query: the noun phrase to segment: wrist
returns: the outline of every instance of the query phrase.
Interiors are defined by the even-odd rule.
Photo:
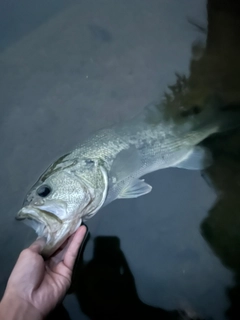
[[[43,320],[43,316],[41,314],[39,310],[38,310],[30,303],[21,298],[15,297],[4,296],[0,303],[0,320],[6,319],[11,320],[24,320],[28,319],[35,320]]]

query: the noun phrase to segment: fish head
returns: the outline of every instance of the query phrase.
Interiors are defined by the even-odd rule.
[[[102,162],[98,159],[65,159],[60,159],[50,166],[37,182],[30,190],[26,197],[22,208],[17,214],[16,219],[23,220],[35,230],[39,237],[44,237],[46,241],[42,254],[48,257],[59,248],[70,235],[74,233],[81,224],[83,220],[91,217],[101,208],[105,201],[107,193],[108,183],[107,173]]]

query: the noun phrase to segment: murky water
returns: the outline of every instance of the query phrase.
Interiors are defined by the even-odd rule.
[[[1,29],[0,47],[1,157],[0,212],[1,216],[0,251],[1,271],[0,285],[2,294],[10,272],[21,249],[35,239],[34,231],[14,220],[28,189],[51,162],[74,147],[96,130],[128,118],[140,111],[148,103],[160,99],[169,85],[176,84],[172,89],[174,97],[168,108],[170,116],[179,111],[179,105],[188,108],[202,105],[205,99],[212,95],[217,96],[222,104],[236,110],[240,99],[239,60],[240,7],[235,1],[223,0],[145,1],[141,0],[55,1],[42,1],[41,11],[29,1],[24,0],[20,9],[18,1],[6,2],[0,12]],[[209,138],[206,144],[213,152],[214,164],[201,175],[201,172],[176,169],[161,170],[148,175],[145,180],[154,188],[150,194],[134,200],[118,200],[104,208],[87,223],[90,233],[90,237],[84,250],[83,261],[78,264],[71,294],[67,295],[63,303],[67,319],[165,319],[176,318],[174,309],[186,309],[206,319],[239,319],[240,285],[240,239],[239,235],[240,217],[240,171],[239,132]],[[175,72],[186,75],[189,91],[178,93],[176,79]],[[63,309],[58,309],[49,318],[57,317],[57,311],[63,316]]]

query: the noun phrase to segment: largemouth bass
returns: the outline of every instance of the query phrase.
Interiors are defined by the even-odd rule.
[[[107,129],[100,130],[79,147],[67,154],[61,157],[48,168],[32,188],[26,197],[23,208],[17,214],[17,219],[25,219],[35,230],[39,237],[46,237],[46,245],[42,253],[47,256],[52,254],[81,224],[83,220],[91,217],[97,213],[100,208],[117,199],[135,198],[149,193],[152,187],[140,178],[149,173],[161,169],[172,167],[199,170],[208,166],[211,162],[211,156],[209,152],[198,145],[204,139],[222,129],[227,121],[226,113],[220,111],[218,115],[207,108],[201,112],[195,112],[184,121],[177,123],[172,119],[167,120],[159,107],[154,105],[146,108],[141,114],[130,120]]]

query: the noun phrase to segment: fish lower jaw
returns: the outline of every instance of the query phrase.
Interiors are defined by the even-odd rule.
[[[45,239],[47,243],[50,239],[50,237],[51,231],[48,225],[42,221],[39,220],[34,218],[25,218],[27,219],[22,219],[25,224],[30,227],[34,230],[38,237],[39,238],[45,238]]]
[[[45,238],[46,242],[47,243],[51,242],[52,239],[52,235],[58,232],[62,225],[58,219],[54,219],[51,215],[51,218],[49,222],[47,219],[48,216],[46,212],[38,209],[27,209],[23,208],[25,209],[20,210],[16,218],[18,220],[23,220],[23,222],[34,230],[38,236],[38,238]]]

